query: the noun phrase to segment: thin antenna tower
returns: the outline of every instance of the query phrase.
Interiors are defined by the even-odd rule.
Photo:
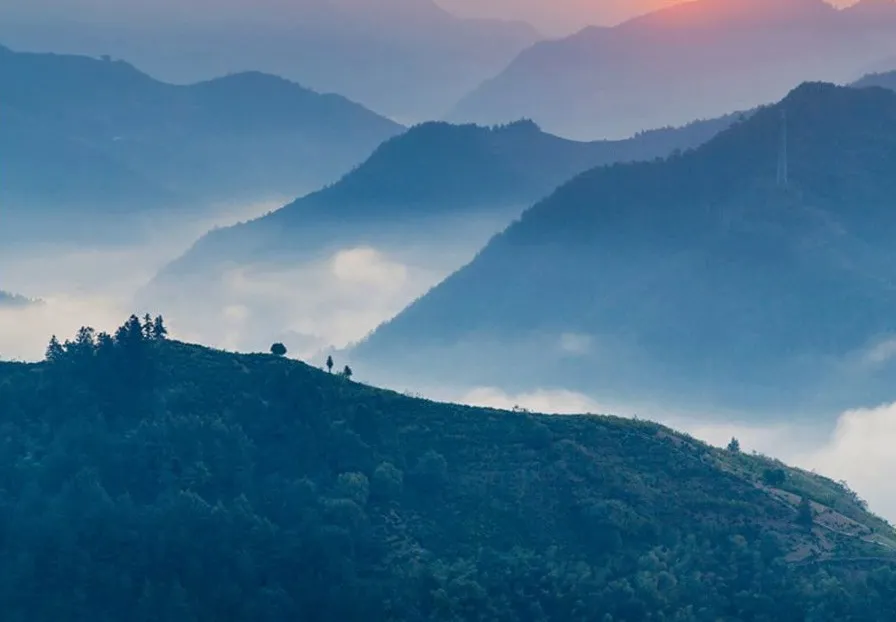
[[[779,156],[778,158],[777,185],[780,187],[786,187],[789,183],[789,166],[788,143],[788,136],[787,115],[786,110],[782,110],[781,115],[782,119]]]

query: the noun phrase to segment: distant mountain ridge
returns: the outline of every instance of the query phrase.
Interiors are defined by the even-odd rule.
[[[3,290],[0,290],[0,308],[24,307],[35,303],[35,301],[32,300],[19,295],[13,294]]]
[[[472,125],[456,126],[439,122],[424,123],[383,143],[369,159],[334,184],[300,199],[264,217],[206,235],[189,253],[165,270],[170,273],[192,266],[222,262],[230,264],[281,258],[314,256],[316,252],[356,244],[375,243],[390,231],[413,237],[422,235],[423,231],[411,232],[418,225],[425,227],[427,220],[457,219],[511,209],[519,211],[570,178],[590,168],[612,162],[651,159],[701,144],[736,120],[735,114],[716,119],[696,122],[684,127],[650,131],[624,141],[575,142],[546,134],[535,124],[526,120],[491,128]]]
[[[317,310],[306,307],[301,296],[274,302],[270,294],[275,286],[253,295],[251,283],[276,283],[288,291],[309,274],[320,275],[320,292],[341,291],[340,302],[328,303],[346,309],[363,305],[380,310],[365,314],[362,327],[352,323],[351,335],[320,334],[295,336],[307,348],[325,348],[358,337],[469,260],[495,234],[512,222],[524,209],[573,176],[601,163],[655,158],[700,144],[738,119],[735,115],[678,128],[647,132],[628,141],[581,143],[550,136],[528,120],[493,128],[429,123],[417,126],[381,145],[367,161],[332,185],[255,220],[211,231],[198,240],[185,254],[165,266],[137,298],[143,303],[161,306],[181,327],[190,327],[198,335],[206,335],[209,317],[221,317],[225,309],[240,308],[255,318],[238,336],[248,345],[258,340],[286,339],[282,331],[289,325],[320,326],[307,318]],[[356,257],[359,252],[389,284],[373,287],[371,295],[383,297],[378,304],[360,300],[365,286],[344,279],[373,278],[361,265],[333,272],[344,258]]]
[[[519,22],[461,19],[447,12],[431,0],[363,2],[303,0],[296,2],[214,3],[201,12],[193,3],[167,2],[122,4],[100,0],[73,0],[66,4],[36,1],[27,5],[0,8],[0,37],[20,48],[126,57],[161,79],[186,84],[227,73],[257,69],[287,77],[320,91],[340,93],[400,121],[419,121],[438,117],[460,96],[506,65],[517,53],[540,37],[530,25]]]
[[[372,334],[352,351],[353,361],[375,371],[378,382],[409,380],[424,384],[438,373],[441,381],[531,390],[532,386],[564,387],[618,402],[766,414],[773,408],[791,414],[827,412],[890,399],[894,367],[886,351],[896,331],[896,262],[889,239],[896,233],[892,199],[896,194],[896,93],[878,88],[854,89],[806,83],[777,105],[763,109],[692,152],[660,162],[626,164],[594,169],[563,186],[496,238],[474,260]],[[790,132],[790,186],[776,188],[775,173],[780,141],[782,109],[787,111]]]
[[[19,53],[0,47],[0,107],[5,121],[0,127],[0,153],[6,169],[0,195],[13,209],[11,217],[30,218],[36,210],[63,215],[76,208],[86,213],[119,214],[160,207],[193,209],[212,201],[238,201],[297,194],[335,178],[362,160],[381,142],[404,128],[337,95],[322,95],[278,77],[253,72],[229,76],[188,86],[176,86],[156,81],[127,63],[86,57]]]
[[[888,72],[869,74],[854,82],[852,86],[858,88],[877,87],[886,88],[896,92],[896,70]]]
[[[505,70],[462,99],[447,119],[490,123],[521,116],[531,117],[549,132],[577,138],[617,137],[644,127],[679,123],[688,118],[714,116],[726,110],[747,108],[780,98],[797,82],[808,80],[850,82],[868,66],[896,53],[896,2],[889,0],[864,0],[851,8],[838,10],[822,0],[693,0],[631,20],[613,28],[589,28],[564,39],[537,43],[519,55]]]

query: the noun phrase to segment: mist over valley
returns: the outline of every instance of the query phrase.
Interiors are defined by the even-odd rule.
[[[32,5],[0,6],[0,549],[0,616],[9,620],[346,621],[827,621],[891,619],[896,592],[896,503],[889,476],[896,466],[896,210],[896,1],[865,0],[847,8],[812,0],[710,0],[589,7],[519,5],[390,0],[375,8],[354,0],[207,4],[40,0]]]

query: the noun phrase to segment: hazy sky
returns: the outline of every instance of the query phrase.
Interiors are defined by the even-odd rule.
[[[146,10],[168,14],[188,15],[207,14],[209,21],[229,14],[248,12],[258,15],[277,14],[303,7],[335,5],[343,7],[355,5],[369,9],[371,3],[383,0],[131,0],[124,4],[117,0],[27,0],[0,0],[0,13],[31,16],[60,15],[85,17],[92,21],[105,14],[126,12],[136,17]],[[687,0],[434,0],[443,7],[457,15],[526,20],[548,35],[568,34],[590,24],[613,24],[635,15]],[[409,5],[432,0],[389,0],[394,5]],[[855,0],[831,0],[832,4],[849,5]]]
[[[460,15],[486,17],[498,17],[522,19],[533,24],[546,34],[567,34],[589,24],[613,24],[630,17],[663,7],[679,3],[686,0],[436,0],[442,7]],[[855,0],[830,0],[833,5],[843,6],[853,4]]]
[[[507,18],[522,19],[531,23],[546,34],[564,34],[592,24],[612,24],[631,16],[674,3],[674,0],[436,0],[444,8],[459,15],[498,18]]]

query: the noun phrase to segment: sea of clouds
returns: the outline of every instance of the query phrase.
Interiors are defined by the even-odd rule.
[[[136,296],[162,266],[182,253],[211,224],[225,224],[266,212],[278,202],[245,206],[214,223],[202,222],[183,226],[176,234],[168,231],[139,246],[123,248],[35,248],[26,253],[0,254],[0,289],[42,300],[31,307],[0,307],[0,357],[6,360],[41,360],[49,336],[71,337],[83,324],[111,332],[133,312],[165,314],[174,337],[231,350],[266,351],[273,339],[283,339],[295,357],[309,359],[329,347],[343,347],[359,339],[421,295],[457,266],[422,267],[383,250],[364,246],[339,250],[310,264],[284,269],[252,267],[233,269],[224,276],[226,304],[216,305],[213,312],[191,313],[191,299],[180,300],[170,308],[135,308]],[[550,414],[605,413],[655,420],[721,447],[736,436],[745,451],[757,451],[847,483],[880,514],[896,522],[896,497],[889,479],[896,466],[896,452],[891,448],[896,437],[896,403],[861,405],[838,416],[835,422],[791,423],[752,425],[712,417],[670,412],[661,406],[633,409],[623,404],[608,404],[573,391],[535,388],[515,395],[490,387],[445,387],[425,392],[430,398],[498,408],[521,408]],[[563,338],[563,347],[575,353],[590,346],[585,336],[570,334]]]

